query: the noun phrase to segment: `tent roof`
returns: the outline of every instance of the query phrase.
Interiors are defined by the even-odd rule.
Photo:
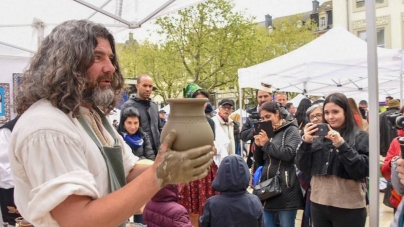
[[[50,33],[55,26],[66,20],[79,19],[89,19],[95,22],[104,24],[115,36],[119,35],[127,37],[130,28],[136,28],[144,24],[149,20],[157,17],[189,6],[205,0],[138,0],[130,1],[108,0],[101,1],[97,0],[42,0],[38,1],[28,0],[14,0],[12,1],[0,1],[0,55],[12,55],[16,54],[4,51],[3,47],[8,45],[21,47],[35,52],[38,46],[38,35],[41,36],[38,27],[44,27],[44,36]],[[100,9],[103,13],[98,12],[93,8],[85,5],[88,4]],[[116,16],[121,22],[111,17],[119,14],[122,16]],[[32,55],[29,52],[25,52],[26,57]],[[122,2],[122,7],[119,7],[119,2]],[[124,25],[125,21],[130,23]],[[109,13],[110,16],[104,15]],[[21,51],[16,48],[17,52]]]
[[[309,43],[289,53],[268,61],[246,68],[242,68],[238,71],[240,87],[245,88],[246,87],[259,88],[261,82],[271,83],[274,88],[285,91],[294,92],[302,92],[312,95],[325,95],[331,92],[362,92],[367,91],[368,84],[367,73],[367,46],[366,42],[355,36],[341,27],[335,27],[323,35]],[[377,48],[379,69],[379,82],[386,89],[393,87],[397,87],[397,82],[402,69],[401,65],[402,51],[382,48]]]

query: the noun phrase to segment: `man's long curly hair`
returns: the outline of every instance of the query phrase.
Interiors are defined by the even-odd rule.
[[[21,95],[17,98],[17,109],[18,115],[23,114],[32,104],[41,99],[46,99],[50,101],[52,105],[66,113],[72,112],[73,116],[77,116],[81,102],[83,101],[83,94],[87,86],[88,79],[86,71],[94,63],[94,50],[98,43],[97,38],[104,38],[108,40],[114,55],[111,61],[116,70],[112,75],[111,89],[115,92],[115,100],[108,107],[102,107],[104,111],[108,112],[115,107],[120,92],[124,84],[124,80],[118,63],[115,48],[115,42],[111,33],[102,25],[85,20],[72,20],[63,23],[54,28],[52,32],[42,42],[37,52],[32,59],[29,68],[24,72]]]

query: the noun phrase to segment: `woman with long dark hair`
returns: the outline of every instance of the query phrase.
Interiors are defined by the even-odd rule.
[[[303,209],[304,206],[302,193],[296,173],[296,169],[294,163],[296,152],[300,139],[299,133],[294,119],[287,120],[288,111],[278,103],[270,101],[264,103],[261,107],[259,113],[262,121],[271,121],[274,130],[274,134],[273,138],[269,138],[265,131],[261,130],[258,135],[254,136],[254,140],[256,148],[254,155],[255,162],[259,166],[263,165],[261,177],[261,181],[273,178],[279,171],[281,180],[280,183],[282,190],[281,194],[263,201],[265,225],[267,227],[275,227],[275,213],[278,213],[281,227],[295,226],[295,220],[298,209]]]
[[[307,98],[303,98],[300,102],[296,111],[295,116],[295,117],[297,121],[299,132],[302,136],[303,134],[303,130],[305,126],[308,121],[306,117],[306,112],[307,110],[312,104],[311,100]]]
[[[322,137],[316,136],[315,133],[318,129],[316,123],[308,123],[305,128],[303,137],[297,153],[296,164],[300,171],[311,176],[311,215],[314,226],[329,227],[364,227],[366,220],[366,186],[363,180],[369,175],[369,162],[368,158],[369,146],[369,139],[367,133],[359,129],[356,123],[352,110],[349,105],[347,97],[340,93],[333,93],[326,97],[324,104],[323,111],[325,121],[328,125],[329,130],[327,135]]]

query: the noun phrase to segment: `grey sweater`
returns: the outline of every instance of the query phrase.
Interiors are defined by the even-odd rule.
[[[396,171],[397,165],[395,161],[393,162],[394,161],[391,162],[392,168],[392,173],[391,180],[393,188],[399,193],[399,194],[404,195],[404,186],[402,183],[401,185],[400,179],[398,176],[398,172]],[[403,209],[404,203],[404,198],[400,203],[397,208],[397,210],[394,216],[394,220],[391,222],[390,227],[401,227],[403,226],[398,226],[398,223],[399,217]]]

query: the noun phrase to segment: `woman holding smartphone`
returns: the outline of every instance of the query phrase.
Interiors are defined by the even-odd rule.
[[[262,129],[254,138],[255,146],[254,157],[255,161],[259,166],[263,165],[261,177],[261,181],[264,181],[275,176],[279,170],[281,180],[280,183],[282,190],[281,194],[264,201],[262,201],[264,208],[265,227],[275,227],[275,213],[278,213],[281,227],[286,227],[295,226],[295,220],[298,209],[303,209],[304,206],[302,193],[299,182],[296,175],[296,169],[294,163],[296,152],[300,139],[300,137],[295,119],[287,120],[288,114],[287,110],[278,103],[269,101],[264,103],[261,107],[259,113],[262,121],[271,121],[274,132],[273,138],[269,138],[266,132]]]
[[[366,186],[363,180],[369,175],[369,162],[368,158],[369,144],[368,134],[358,128],[352,111],[349,105],[347,97],[340,93],[333,93],[325,98],[323,110],[324,117],[329,129],[327,135],[323,137],[315,136],[317,129],[317,124],[309,123],[305,126],[304,135],[300,146],[297,153],[296,164],[299,170],[306,174],[311,176],[311,217],[314,226],[329,227],[361,227],[365,226],[366,218]]]
[[[300,182],[301,187],[304,191],[304,195],[305,207],[302,216],[302,223],[301,227],[312,227],[311,212],[310,208],[311,204],[310,200],[311,190],[310,184],[311,176],[306,174],[305,174],[299,170],[297,172],[297,176]],[[323,102],[318,102],[320,103],[314,104],[308,108],[306,112],[306,116],[309,121],[309,123],[317,124],[322,123],[324,122],[323,117]],[[327,129],[328,131],[328,126]]]

